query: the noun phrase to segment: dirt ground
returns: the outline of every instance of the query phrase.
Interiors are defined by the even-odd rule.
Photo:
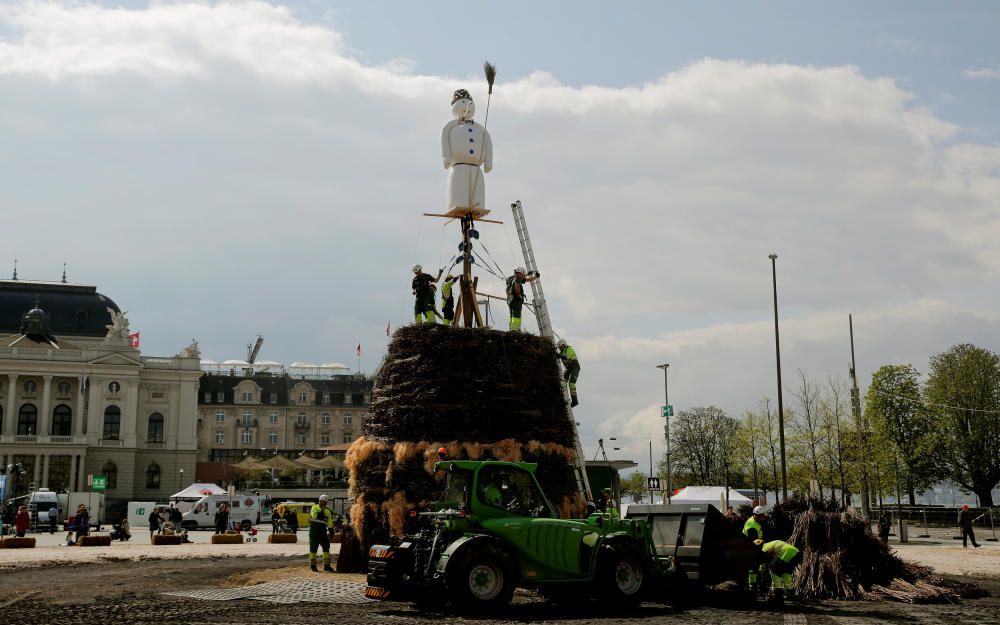
[[[544,603],[533,593],[519,590],[510,609],[490,618],[465,618],[439,612],[419,611],[409,605],[390,603],[353,605],[308,603],[285,605],[248,600],[208,601],[162,596],[161,592],[202,588],[236,587],[296,577],[332,578],[363,583],[363,575],[310,573],[302,557],[261,556],[252,558],[228,557],[117,562],[111,561],[53,565],[0,571],[0,612],[3,622],[12,625],[60,622],[114,623],[118,625],[145,623],[184,623],[222,625],[233,623],[341,623],[350,624],[378,622],[429,625],[443,621],[468,625],[568,621],[581,625],[614,624],[639,621],[653,625],[661,623],[727,623],[757,625],[762,621],[820,625],[850,625],[881,622],[915,624],[1000,624],[1000,580],[993,578],[957,578],[976,583],[991,596],[965,600],[956,605],[910,605],[895,603],[833,602],[790,606],[775,615],[761,608],[748,609],[732,594],[719,591],[708,593],[694,605],[682,607],[649,603],[626,613],[615,607],[583,602],[576,608],[556,607]]]

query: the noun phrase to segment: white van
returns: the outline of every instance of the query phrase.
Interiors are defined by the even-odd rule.
[[[182,525],[183,529],[215,528],[215,515],[222,504],[231,504],[229,519],[230,527],[236,524],[245,531],[252,526],[260,523],[262,497],[257,495],[239,494],[230,497],[226,494],[205,496],[196,502],[189,511],[183,514]]]
[[[29,509],[38,526],[48,528],[49,524],[49,510],[53,508],[59,509],[57,494],[55,492],[45,488],[41,488],[32,493],[28,502]]]

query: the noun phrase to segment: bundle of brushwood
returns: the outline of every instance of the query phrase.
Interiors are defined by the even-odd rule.
[[[765,540],[779,538],[791,543],[802,551],[803,559],[795,574],[795,591],[797,596],[806,599],[895,600],[912,603],[953,602],[959,599],[960,593],[943,580],[934,576],[931,569],[904,562],[874,535],[870,526],[861,515],[835,501],[813,498],[792,497],[774,507],[764,525]],[[744,515],[750,514],[747,509],[740,512]]]
[[[442,494],[445,476],[432,474],[439,448],[445,447],[448,459],[496,460],[538,462],[536,475],[546,495],[564,517],[580,515],[586,503],[573,482],[571,463],[574,456],[573,430],[562,386],[556,348],[550,339],[523,333],[422,324],[396,330],[376,379],[362,437],[355,441],[347,453],[351,495],[356,499],[351,511],[352,525],[365,546],[402,533],[407,511],[428,506]]]

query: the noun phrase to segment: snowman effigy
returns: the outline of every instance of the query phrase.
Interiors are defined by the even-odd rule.
[[[458,214],[472,213],[477,216],[486,214],[484,173],[492,171],[493,151],[491,137],[484,126],[474,121],[475,105],[467,89],[457,89],[452,97],[452,113],[455,118],[444,126],[441,133],[441,142],[443,165],[448,172],[448,187],[446,212],[454,211]]]

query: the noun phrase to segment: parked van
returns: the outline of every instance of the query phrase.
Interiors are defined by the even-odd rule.
[[[57,495],[55,492],[45,488],[41,488],[31,494],[28,503],[29,510],[33,519],[38,527],[49,527],[49,510],[53,508],[59,509]]]
[[[260,524],[262,497],[257,495],[241,494],[234,495],[231,499],[227,494],[209,495],[197,501],[188,512],[184,513],[182,517],[182,527],[186,529],[215,528],[215,515],[222,504],[231,504],[229,517],[230,527],[237,523],[242,530],[248,530],[252,525]]]
[[[286,510],[291,509],[297,515],[298,527],[308,529],[310,521],[310,513],[314,502],[285,502],[278,504],[275,508],[283,519]],[[334,512],[334,519],[341,517],[339,513]]]

